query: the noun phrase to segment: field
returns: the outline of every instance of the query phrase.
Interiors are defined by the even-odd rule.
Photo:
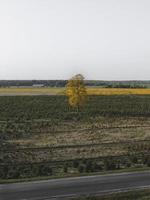
[[[65,88],[63,87],[44,87],[40,88],[28,87],[11,87],[9,88],[0,88],[0,96],[6,95],[10,96],[8,95],[64,95],[65,93]],[[150,93],[150,88],[145,89],[139,88],[135,89],[137,88],[132,89],[130,88],[110,88],[92,87],[87,87],[87,91],[88,95],[149,95]]]
[[[85,106],[78,111],[69,106],[67,99],[64,95],[55,95],[49,96],[0,96],[0,144],[1,148],[0,159],[0,179],[6,179],[23,178],[41,176],[60,176],[96,172],[102,172],[110,170],[123,170],[129,168],[145,168],[150,167],[150,158],[149,154],[150,146],[150,95],[89,95]]]
[[[91,95],[149,95],[150,93],[150,89],[144,89],[136,88],[138,89],[122,88],[106,88],[92,87],[94,88],[90,87],[87,90],[88,94]]]
[[[11,95],[9,96],[18,95],[53,95],[64,94],[65,88],[59,87],[61,88],[57,87],[46,87],[42,88],[34,87],[13,87],[3,88],[4,87],[0,88],[0,96],[4,96]]]

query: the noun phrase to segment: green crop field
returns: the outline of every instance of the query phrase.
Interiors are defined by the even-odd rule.
[[[95,96],[91,95],[87,97],[87,101],[84,107],[78,111],[69,106],[67,98],[63,95],[43,96],[0,96],[0,145],[1,149],[0,158],[0,178],[5,179],[24,178],[42,176],[62,176],[66,175],[96,172],[101,172],[111,170],[123,170],[129,168],[145,168],[150,167],[150,156],[149,152],[150,148],[150,95],[109,95]]]

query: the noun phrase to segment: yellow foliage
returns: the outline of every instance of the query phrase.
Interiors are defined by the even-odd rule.
[[[73,77],[73,78],[69,80],[66,86],[66,95],[67,95],[69,100],[69,104],[73,107],[78,107],[84,105],[86,98],[87,93],[86,90],[84,83],[84,77],[81,75],[79,74]]]

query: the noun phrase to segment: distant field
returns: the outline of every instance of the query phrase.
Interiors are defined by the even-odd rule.
[[[0,88],[0,96],[4,96],[7,95],[5,96],[26,95],[57,95],[64,94],[65,90],[65,88],[52,87],[38,88],[29,87],[21,88],[17,87],[19,88],[13,87],[15,88]]]
[[[88,88],[88,94],[91,95],[132,95],[130,94],[137,95],[149,95],[150,93],[150,89],[138,89],[122,88],[104,88],[94,87],[90,87],[92,88]]]
[[[58,87],[59,88],[54,87],[36,88],[31,87],[27,87],[25,88],[0,88],[0,96],[5,96],[22,95],[64,95],[65,93],[65,89],[63,86],[62,88]],[[92,87],[88,87],[87,89],[88,95],[150,95],[150,89],[136,89],[118,88],[110,88]]]

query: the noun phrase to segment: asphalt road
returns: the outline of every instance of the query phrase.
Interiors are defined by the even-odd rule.
[[[146,187],[150,188],[150,171],[145,172],[129,173],[107,175],[87,176],[85,177],[67,178],[50,180],[46,181],[41,181],[21,183],[8,184],[0,185],[0,200],[38,200],[61,199],[68,199],[79,195],[96,194],[100,194],[112,192],[129,190],[136,189],[141,189]]]

